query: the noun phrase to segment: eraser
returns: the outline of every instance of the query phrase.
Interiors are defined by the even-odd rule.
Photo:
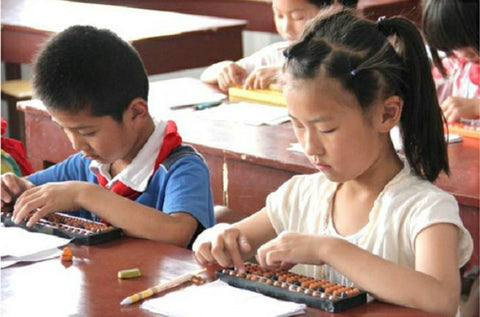
[[[125,279],[133,278],[141,276],[141,271],[137,268],[131,268],[133,269],[128,269],[119,271],[118,274],[118,278]]]
[[[60,257],[61,261],[66,262],[72,262],[73,258],[73,254],[72,250],[68,247],[64,247],[62,251],[62,253]]]

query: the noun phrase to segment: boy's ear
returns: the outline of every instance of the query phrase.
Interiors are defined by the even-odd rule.
[[[127,110],[128,112],[129,119],[133,120],[139,118],[143,118],[147,116],[149,116],[148,105],[146,101],[142,98],[137,97],[132,100],[129,105]]]
[[[389,97],[383,101],[382,114],[381,121],[379,126],[380,132],[388,132],[395,126],[399,123],[401,117],[403,106],[403,99],[398,96],[394,95]]]

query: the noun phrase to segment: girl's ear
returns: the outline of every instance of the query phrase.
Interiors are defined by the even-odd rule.
[[[133,120],[144,118],[149,115],[147,102],[142,98],[137,97],[132,100],[129,105],[127,109],[127,113],[128,119]]]
[[[379,125],[379,131],[387,133],[388,132],[399,123],[401,117],[403,106],[403,99],[400,97],[395,95],[389,97],[383,101],[382,110],[382,114],[381,121]]]

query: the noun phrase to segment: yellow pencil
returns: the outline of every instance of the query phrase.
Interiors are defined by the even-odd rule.
[[[167,282],[161,283],[157,285],[137,293],[127,297],[121,301],[120,305],[128,305],[149,297],[155,294],[159,293],[177,286],[190,280],[194,276],[204,273],[207,269],[205,268],[200,270],[186,273],[175,278]]]

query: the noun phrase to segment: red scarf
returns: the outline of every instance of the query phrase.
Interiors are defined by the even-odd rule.
[[[162,162],[170,155],[170,153],[182,143],[182,139],[177,131],[177,127],[174,121],[167,121],[162,144],[155,162],[154,169],[153,176],[159,167]],[[129,199],[134,200],[142,193],[137,191],[136,191],[124,184],[120,181],[117,181],[109,190]],[[97,177],[99,185],[105,188],[108,182],[106,178],[99,172],[97,172]]]

